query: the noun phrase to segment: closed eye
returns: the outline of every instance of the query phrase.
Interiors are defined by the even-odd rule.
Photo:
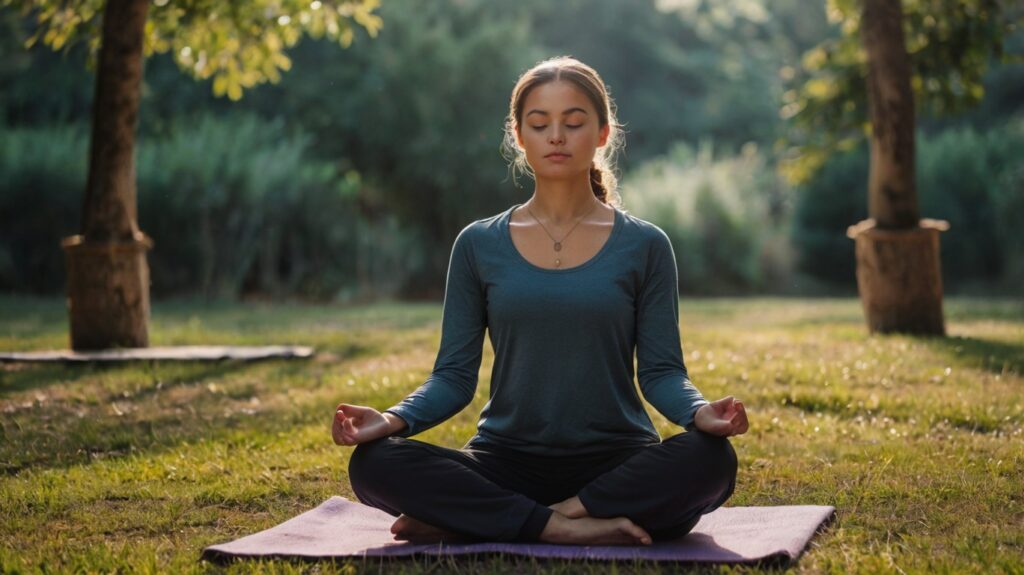
[[[547,126],[532,126],[533,130],[539,131],[543,130],[547,128]],[[583,125],[582,124],[578,125],[568,125],[567,123],[566,127],[571,129],[575,129],[579,128]]]

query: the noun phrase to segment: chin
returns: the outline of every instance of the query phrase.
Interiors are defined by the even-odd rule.
[[[534,173],[538,178],[562,180],[569,180],[584,177],[589,177],[589,168],[582,168],[578,166],[559,166],[546,166],[541,170],[533,169]]]

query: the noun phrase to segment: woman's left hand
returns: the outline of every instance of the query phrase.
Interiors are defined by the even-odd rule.
[[[743,403],[732,396],[728,396],[700,407],[694,417],[694,423],[697,429],[710,434],[726,437],[745,433],[749,426],[747,417]]]

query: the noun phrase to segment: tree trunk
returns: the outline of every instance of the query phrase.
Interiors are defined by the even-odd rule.
[[[867,54],[868,66],[867,80],[871,127],[871,158],[868,196],[869,204],[869,215],[880,229],[904,229],[916,227],[919,219],[915,175],[915,115],[909,58],[906,52],[903,33],[901,4],[899,0],[863,0],[864,6],[861,24],[862,41]]]
[[[117,347],[144,347],[148,345],[149,273],[145,253],[153,244],[137,227],[134,144],[141,90],[144,30],[149,0],[109,0],[104,9],[93,116],[89,171],[82,217],[82,234],[64,239],[68,276],[68,299],[71,329],[71,348],[78,350]]]
[[[915,176],[915,118],[910,63],[905,47],[900,0],[862,0],[861,34],[868,65],[867,83],[871,126],[871,155],[868,200],[869,219],[851,227],[847,234],[856,241],[857,273],[858,285],[869,329],[873,332],[904,332],[943,335],[942,288],[939,261],[939,232],[949,227],[945,222],[932,222],[923,226],[919,216]]]

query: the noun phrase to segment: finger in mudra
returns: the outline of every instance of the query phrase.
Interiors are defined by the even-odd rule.
[[[749,429],[749,424],[743,403],[732,396],[728,396],[702,406],[695,414],[694,421],[696,428],[710,434],[726,437],[743,434]]]
[[[332,423],[332,436],[336,444],[349,446],[367,442],[391,434],[394,430],[391,423],[386,416],[372,407],[353,405],[342,403],[337,406]]]

